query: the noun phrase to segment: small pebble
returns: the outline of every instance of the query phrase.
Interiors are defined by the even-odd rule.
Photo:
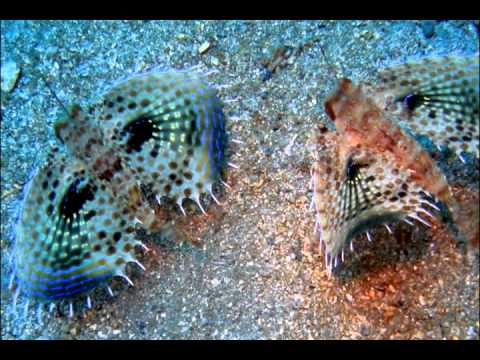
[[[467,334],[469,338],[473,339],[477,338],[477,333],[475,329],[475,327],[471,326],[470,326],[467,331]]]
[[[300,294],[297,294],[293,295],[293,307],[297,309],[300,307],[304,299],[302,295]]]
[[[212,57],[211,60],[212,65],[217,66],[221,65],[220,64],[220,62],[218,58],[214,57]]]
[[[199,54],[203,54],[207,52],[210,48],[211,47],[211,43],[207,41],[205,42],[200,46],[198,50]]]
[[[11,61],[6,61],[1,67],[1,91],[7,93],[12,91],[18,79],[20,72],[20,68],[15,62]]]
[[[427,305],[426,304],[425,298],[421,295],[419,297],[419,303],[423,306]]]
[[[369,329],[368,325],[364,324],[362,324],[360,328],[360,333],[364,336],[368,336],[370,332]]]

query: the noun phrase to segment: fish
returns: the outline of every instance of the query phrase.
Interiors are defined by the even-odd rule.
[[[428,57],[381,69],[378,73],[374,82],[368,90],[377,105],[395,117],[395,122],[404,128],[417,135],[426,135],[439,147],[443,146],[453,151],[463,161],[462,153],[472,153],[478,160],[479,154],[479,110],[480,106],[479,93],[479,53],[468,56],[453,55]]]
[[[316,160],[312,168],[313,202],[316,213],[316,230],[319,234],[320,248],[325,250],[326,267],[329,274],[344,256],[345,247],[353,248],[353,239],[364,232],[371,239],[369,230],[377,226],[400,221],[413,225],[415,221],[431,227],[428,218],[435,219],[434,212],[440,210],[436,203],[440,201],[447,206],[455,221],[460,205],[453,195],[445,176],[431,156],[412,135],[428,135],[436,143],[450,148],[459,156],[464,152],[471,152],[478,159],[479,96],[478,79],[478,57],[445,56],[429,58],[380,70],[376,81],[355,84],[349,79],[341,79],[336,90],[325,100],[325,112],[335,125],[335,132],[324,125],[319,125],[319,133],[315,140],[316,146]],[[469,231],[458,221],[459,228]],[[453,129],[454,124],[460,124]]]
[[[197,72],[172,70],[163,72],[157,71],[136,75],[113,86],[95,103],[85,110],[76,104],[69,106],[67,115],[54,122],[54,133],[60,145],[49,150],[46,160],[36,171],[26,188],[15,233],[13,270],[10,286],[14,293],[14,308],[20,293],[26,297],[25,310],[31,301],[37,303],[39,313],[48,302],[52,308],[63,303],[69,303],[69,315],[73,317],[73,302],[83,298],[89,308],[92,302],[90,295],[96,287],[105,287],[112,296],[109,285],[113,277],[121,277],[132,287],[133,283],[127,275],[126,265],[132,263],[145,270],[137,258],[136,250],[148,248],[137,238],[137,230],[142,229],[150,233],[161,231],[166,224],[160,210],[162,197],[173,199],[185,215],[182,203],[187,200],[196,202],[201,210],[205,212],[200,200],[201,195],[208,194],[215,198],[212,187],[224,177],[228,142],[223,105],[215,90]],[[152,204],[146,192],[147,187],[159,202]]]

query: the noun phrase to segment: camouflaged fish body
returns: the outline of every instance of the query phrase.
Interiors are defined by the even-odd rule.
[[[381,156],[364,148],[355,148],[344,154],[340,154],[334,149],[330,149],[330,155],[324,155],[316,163],[313,170],[313,175],[315,198],[314,198],[317,215],[316,229],[320,234],[320,238],[327,251],[326,256],[327,266],[331,267],[339,255],[343,258],[344,249],[354,237],[367,231],[376,224],[389,223],[405,219],[408,215],[415,216],[419,212],[423,211],[422,203],[426,202],[422,193],[422,188],[409,182],[408,172],[401,172],[387,156]]]
[[[356,235],[365,232],[370,240],[369,229],[382,224],[387,225],[393,221],[403,220],[411,224],[414,219],[430,227],[424,217],[434,217],[427,208],[439,209],[432,203],[432,197],[446,204],[461,231],[467,228],[458,222],[459,205],[453,197],[445,177],[428,154],[402,127],[414,133],[430,136],[437,145],[445,145],[451,148],[460,156],[462,151],[472,152],[478,157],[479,96],[478,69],[478,57],[451,57],[429,58],[379,71],[379,83],[355,85],[349,80],[343,78],[334,94],[325,102],[325,109],[330,118],[335,121],[336,133],[331,133],[322,125],[317,140],[319,156],[312,170],[314,193],[313,201],[317,212],[316,228],[320,234],[321,246],[325,246],[325,258],[329,273],[343,255],[344,249]]]
[[[317,213],[317,229],[320,234],[321,245],[325,247],[325,256],[329,271],[343,255],[344,249],[356,235],[367,231],[374,226],[400,220],[410,221],[414,219],[428,224],[421,216],[432,216],[425,206],[436,207],[425,195],[430,194],[444,198],[451,198],[448,185],[441,173],[425,151],[412,139],[389,120],[385,116],[370,99],[364,96],[361,86],[355,86],[348,80],[343,80],[337,91],[326,103],[327,111],[335,121],[337,133],[330,133],[325,127],[321,127],[321,133],[317,140],[319,147],[320,156],[313,169],[314,202]]]
[[[55,133],[67,151],[66,157],[56,148],[49,154],[47,162],[39,169],[28,186],[16,230],[15,265],[12,280],[16,299],[21,291],[30,299],[36,299],[41,303],[68,300],[72,314],[72,299],[86,296],[87,306],[91,305],[89,293],[99,285],[107,285],[113,276],[121,276],[132,285],[125,272],[126,264],[132,262],[144,268],[135,258],[135,247],[144,246],[135,236],[135,224],[153,231],[160,230],[163,224],[142,191],[141,186],[149,184],[158,195],[174,198],[180,206],[185,198],[194,199],[200,206],[200,195],[212,191],[212,184],[219,179],[224,165],[227,140],[221,102],[212,89],[200,80],[197,75],[184,72],[151,73],[134,77],[116,86],[104,97],[103,104],[84,113],[77,105],[72,107],[68,116],[55,124]]]

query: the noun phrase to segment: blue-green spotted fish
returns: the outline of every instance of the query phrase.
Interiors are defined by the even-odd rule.
[[[461,153],[470,153],[479,158],[480,105],[479,74],[479,53],[468,56],[461,56],[457,55],[428,57],[418,60],[414,60],[380,70],[374,85],[370,90],[373,99],[379,107],[386,110],[398,124],[418,135],[426,135],[439,147],[444,146],[449,148],[459,156],[460,160],[464,161]]]
[[[77,105],[71,107],[69,116],[55,123],[55,134],[64,145],[66,151],[55,148],[49,153],[47,161],[36,173],[28,185],[17,226],[14,254],[14,271],[11,281],[15,305],[20,294],[26,295],[25,310],[29,307],[30,300],[37,300],[39,313],[47,302],[53,306],[61,302],[69,304],[69,313],[73,316],[73,303],[76,298],[84,299],[89,308],[91,304],[90,293],[99,286],[104,286],[112,294],[109,283],[113,276],[121,276],[132,286],[125,269],[128,263],[134,263],[143,268],[135,256],[135,249],[144,246],[136,237],[136,225],[153,232],[161,229],[164,222],[157,210],[162,197],[173,198],[184,213],[182,203],[187,199],[195,201],[204,213],[200,200],[201,194],[210,194],[217,202],[212,190],[213,184],[221,180],[226,162],[227,139],[222,104],[215,91],[196,73],[173,71],[169,72],[153,72],[133,77],[113,87],[102,99],[101,104],[84,113]],[[158,205],[148,200],[144,188],[150,189],[158,201]]]

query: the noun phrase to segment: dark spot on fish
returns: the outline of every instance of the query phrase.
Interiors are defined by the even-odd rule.
[[[412,112],[416,109],[422,104],[423,100],[423,96],[418,94],[408,94],[402,99],[400,100],[407,106],[408,110]]]
[[[188,132],[186,135],[186,143],[189,145],[193,145],[193,132]]]
[[[348,180],[354,180],[358,175],[359,170],[362,168],[368,166],[364,164],[362,164],[354,163],[353,159],[350,157],[347,161],[346,171],[346,175]]]
[[[94,210],[90,210],[86,215],[85,213],[84,220],[87,222],[93,217],[96,215],[96,211]]]
[[[127,142],[127,152],[131,153],[132,150],[137,152],[141,151],[143,144],[149,140],[154,136],[155,130],[152,121],[144,116],[140,116],[140,117],[131,122],[122,130],[129,135]]]
[[[122,166],[120,158],[117,158],[115,162],[112,164],[113,168],[109,168],[107,169],[102,173],[98,175],[99,179],[104,180],[110,181],[114,174],[121,171],[123,167]]]
[[[94,198],[94,193],[92,185],[88,183],[81,185],[81,179],[78,179],[71,183],[67,190],[64,194],[61,202],[59,207],[60,215],[66,219],[73,219],[74,214],[78,215],[80,211],[84,206],[87,201],[92,201]]]

